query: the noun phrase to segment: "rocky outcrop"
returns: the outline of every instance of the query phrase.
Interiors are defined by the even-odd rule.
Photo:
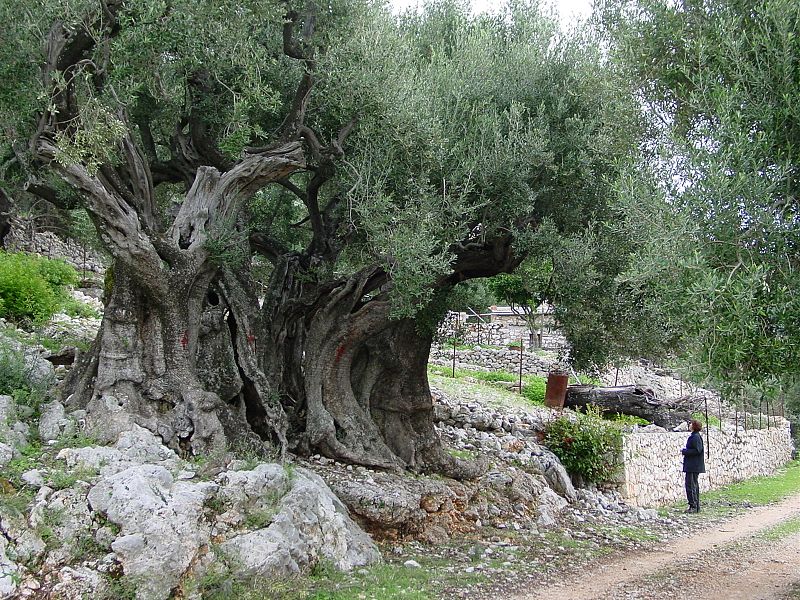
[[[323,559],[342,571],[380,561],[380,555],[371,539],[352,522],[346,508],[338,498],[330,492],[322,479],[308,470],[299,468],[288,472],[278,465],[268,464],[251,471],[226,473],[217,497],[252,514],[261,511],[274,511],[269,526],[239,535],[233,535],[220,545],[221,554],[236,563],[247,576],[278,577],[298,573]]]
[[[14,480],[21,498],[38,489],[24,510],[0,504],[0,598],[27,597],[45,592],[55,597],[107,596],[122,580],[142,600],[162,600],[182,591],[183,587],[202,578],[205,571],[223,566],[229,578],[282,577],[307,570],[322,560],[343,570],[380,561],[380,554],[371,539],[351,519],[346,508],[317,475],[305,469],[268,463],[252,465],[226,461],[213,478],[198,476],[198,469],[180,458],[147,429],[135,426],[120,435],[114,445],[63,449],[55,456],[42,456],[43,468],[30,470]],[[52,405],[48,411],[57,416],[62,413]]]

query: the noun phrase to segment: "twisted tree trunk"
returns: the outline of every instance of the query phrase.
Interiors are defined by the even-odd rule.
[[[433,424],[433,408],[426,367],[432,337],[417,333],[414,320],[392,320],[385,287],[391,284],[380,267],[369,267],[345,279],[320,284],[311,282],[297,259],[282,261],[271,286],[276,292],[264,306],[272,341],[266,362],[283,394],[282,399],[288,413],[290,446],[300,454],[320,453],[330,458],[378,468],[435,471],[460,478],[471,477],[483,472],[484,464],[459,461],[445,452]]]

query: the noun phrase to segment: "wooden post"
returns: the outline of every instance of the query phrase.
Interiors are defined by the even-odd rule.
[[[456,377],[455,373],[456,365],[456,351],[457,341],[455,335],[453,338],[453,344],[452,365],[452,377],[454,378]]]
[[[615,388],[618,384],[619,370],[619,366],[617,365],[616,367],[614,384]]]
[[[523,360],[523,339],[521,336],[520,341],[519,366],[519,391],[521,395],[523,387],[522,384]]]

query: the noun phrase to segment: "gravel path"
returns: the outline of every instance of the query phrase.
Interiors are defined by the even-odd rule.
[[[800,532],[776,539],[763,535],[766,531],[787,520],[800,518],[800,494],[778,504],[751,510],[745,514],[702,531],[696,531],[675,539],[661,548],[639,553],[631,553],[599,562],[576,575],[533,592],[518,596],[516,600],[618,600],[623,599],[664,600],[773,600],[797,597],[800,581]]]

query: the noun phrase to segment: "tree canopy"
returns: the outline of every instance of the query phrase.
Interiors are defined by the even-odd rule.
[[[800,207],[798,196],[800,109],[796,100],[800,82],[800,43],[797,36],[800,14],[797,3],[780,0],[663,3],[608,1],[603,14],[615,57],[625,64],[637,85],[652,126],[649,159],[638,166],[640,175],[626,185],[629,214],[643,217],[641,231],[645,250],[631,280],[650,281],[675,327],[684,331],[683,343],[694,369],[736,388],[747,382],[765,385],[796,376],[800,347],[800,305],[797,298]]]
[[[40,3],[20,11],[9,1],[0,4],[9,26],[2,48],[4,75],[14,88],[0,96],[4,185],[65,205],[84,205],[114,261],[113,285],[99,340],[66,386],[97,423],[114,423],[120,418],[113,405],[185,451],[196,452],[253,436],[299,452],[318,451],[344,460],[385,467],[431,468],[448,456],[437,449],[424,366],[432,334],[420,326],[457,283],[510,271],[552,238],[572,239],[608,217],[622,158],[631,153],[640,122],[636,105],[590,35],[565,36],[535,3],[511,2],[501,15],[472,17],[459,2],[433,2],[420,12],[395,17],[380,3],[344,0],[317,7],[265,1],[208,3],[114,0],[98,3],[72,0]],[[255,288],[254,264],[262,270],[262,288]]]

